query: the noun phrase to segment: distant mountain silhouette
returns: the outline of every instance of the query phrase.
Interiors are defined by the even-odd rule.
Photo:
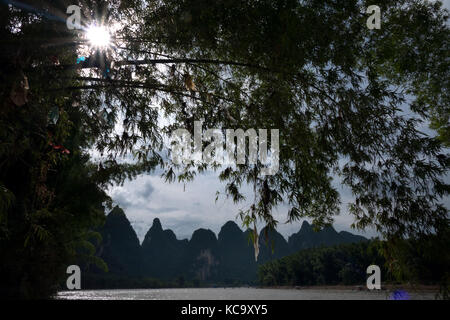
[[[197,278],[203,281],[211,279],[217,279],[219,260],[218,242],[215,234],[211,230],[201,229],[197,229],[193,234],[191,239],[188,244],[186,264],[189,278]]]
[[[236,280],[245,281],[249,282],[255,279],[255,272],[249,272],[249,270],[256,270],[256,264],[254,256],[254,250],[253,245],[249,240],[249,231],[243,232],[234,221],[228,221],[221,229],[218,236],[218,243],[220,267],[220,278],[224,280],[226,283],[231,284]]]
[[[141,252],[141,247],[137,236],[123,210],[117,206],[108,214],[104,225],[100,232],[103,240],[98,250],[99,254],[107,264],[110,273],[124,275],[140,275],[143,271],[143,263]]]
[[[259,235],[259,244],[260,250],[258,258],[258,263],[264,263],[268,261],[281,258],[292,253],[289,247],[287,242],[283,236],[275,230],[270,230],[267,228],[263,228]]]
[[[159,218],[154,218],[152,226],[147,233],[142,244],[142,251],[144,263],[145,274],[157,278],[172,279],[178,275],[183,266],[187,254],[188,242],[187,240],[178,240],[172,230],[163,230]]]
[[[310,225],[307,221],[303,221],[300,231],[294,234],[289,237],[288,242],[291,252],[296,252],[300,250],[305,249],[323,246],[329,246],[341,244],[346,243],[358,242],[367,240],[366,238],[343,231],[339,233],[331,226],[330,227],[326,227],[319,232],[315,232],[312,225]]]
[[[288,241],[277,231],[263,228],[258,236],[259,252],[258,261],[255,261],[254,249],[249,237],[251,230],[242,231],[234,221],[228,221],[223,225],[217,238],[213,231],[205,229],[195,230],[190,240],[178,240],[172,230],[163,230],[160,220],[155,218],[141,245],[122,208],[115,207],[107,217],[105,224],[101,231],[103,241],[98,250],[99,256],[108,264],[111,275],[136,275],[167,280],[181,279],[232,284],[239,282],[253,283],[256,279],[258,265],[262,264],[274,259],[278,259],[304,249],[322,246],[330,246],[344,243],[359,242],[368,239],[344,231],[338,232],[332,227],[325,228],[319,232],[315,232],[313,226],[304,221],[299,231],[289,237]]]

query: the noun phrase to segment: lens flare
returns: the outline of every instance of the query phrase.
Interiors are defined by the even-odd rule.
[[[108,47],[111,41],[111,36],[109,32],[106,27],[102,26],[91,25],[87,30],[86,35],[87,38],[92,46],[97,47]]]

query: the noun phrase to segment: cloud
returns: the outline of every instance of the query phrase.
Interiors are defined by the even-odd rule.
[[[171,212],[179,210],[178,208],[172,207],[159,207],[161,208],[157,208],[151,209],[154,211],[152,212],[159,213],[164,213]]]
[[[150,180],[149,181],[149,176],[141,176],[137,179],[132,181],[128,181],[123,184],[123,186],[115,186],[108,191],[113,200],[120,206],[125,209],[135,207],[145,207],[150,201],[151,197],[155,190],[155,189]]]
[[[150,181],[146,181],[144,185],[139,194],[145,199],[151,198],[150,197],[153,192],[154,192],[154,188]]]
[[[127,209],[131,207],[136,203],[135,198],[133,195],[126,191],[122,190],[118,188],[113,190],[110,194],[110,195],[114,201],[115,202],[123,209]]]

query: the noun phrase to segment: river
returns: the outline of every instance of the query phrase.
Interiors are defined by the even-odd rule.
[[[390,299],[392,292],[387,290],[376,290],[372,291],[352,289],[316,289],[312,288],[304,289],[274,289],[252,288],[178,288],[173,289],[125,289],[103,290],[84,290],[62,291],[58,292],[56,299],[108,300],[383,300]],[[431,292],[419,292],[408,292],[407,297],[412,300],[429,300],[435,298],[435,293]]]

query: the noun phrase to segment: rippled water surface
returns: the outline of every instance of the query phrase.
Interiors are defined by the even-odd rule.
[[[249,288],[181,288],[179,289],[156,289],[90,290],[62,291],[57,294],[57,299],[110,300],[385,300],[390,298],[391,292],[383,290],[375,291],[344,289],[271,289]],[[410,299],[434,299],[435,294],[430,292],[409,292]]]

